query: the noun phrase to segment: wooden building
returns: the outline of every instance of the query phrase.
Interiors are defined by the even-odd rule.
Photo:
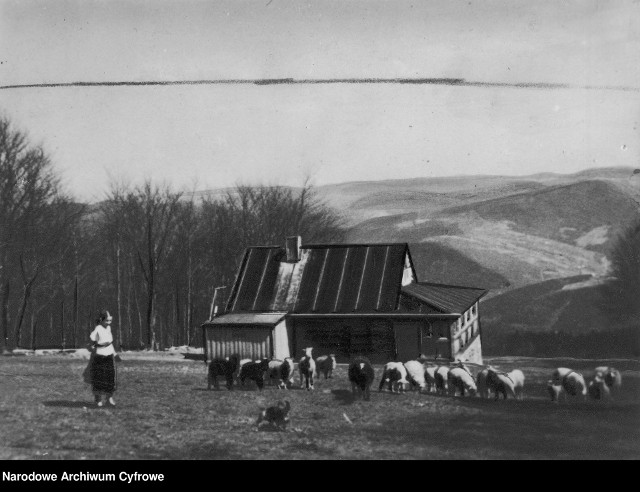
[[[202,325],[206,357],[208,361],[215,357],[237,353],[244,358],[283,357],[291,356],[297,359],[305,347],[314,347],[314,355],[334,353],[339,363],[346,362],[353,356],[367,355],[375,364],[392,360],[406,361],[417,358],[421,354],[432,360],[450,361],[458,358],[482,364],[479,300],[487,293],[484,289],[418,282],[407,243],[372,244],[336,244],[302,245],[300,237],[287,238],[285,246],[250,247],[246,251],[222,313]]]

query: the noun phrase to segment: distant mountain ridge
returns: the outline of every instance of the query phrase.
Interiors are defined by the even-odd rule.
[[[591,169],[572,174],[545,173],[526,176],[461,176],[449,178],[425,178],[346,183],[317,187],[318,195],[344,215],[350,226],[348,242],[377,242],[396,241],[409,242],[419,280],[475,286],[490,289],[482,306],[484,334],[489,348],[501,346],[509,353],[519,349],[518,333],[565,333],[569,336],[590,337],[589,333],[615,329],[616,323],[606,309],[602,287],[609,277],[609,251],[619,233],[640,215],[640,176],[629,167]],[[630,329],[628,322],[619,321],[626,331]]]

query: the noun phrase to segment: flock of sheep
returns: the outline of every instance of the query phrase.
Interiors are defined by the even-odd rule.
[[[482,398],[489,398],[493,392],[495,399],[511,397],[522,400],[525,377],[520,369],[503,372],[491,366],[481,366],[461,361],[455,361],[448,365],[438,365],[421,358],[405,362],[388,362],[384,366],[378,389],[382,391],[386,388],[392,392],[403,392],[408,389],[415,389],[422,392],[453,396],[478,395]],[[208,388],[214,387],[218,390],[218,376],[225,376],[227,389],[231,390],[234,384],[244,385],[246,380],[254,381],[261,391],[266,381],[271,381],[283,390],[292,387],[294,378],[294,362],[292,358],[281,360],[265,359],[259,360],[241,359],[236,354],[225,358],[214,358],[208,366]],[[571,369],[562,367],[554,370],[547,384],[548,392],[553,402],[570,397],[584,399],[588,396],[595,400],[610,400],[621,387],[622,379],[620,372],[613,367],[596,367],[592,381],[587,384],[583,375]],[[321,372],[326,379],[331,377],[336,365],[335,355],[324,355],[314,359],[312,355],[313,348],[306,348],[298,363],[300,386],[310,391],[314,389],[314,378]],[[354,397],[361,397],[366,400],[370,400],[370,390],[375,378],[375,372],[369,360],[364,357],[356,357],[349,363],[348,376]],[[469,366],[482,367],[474,378]]]

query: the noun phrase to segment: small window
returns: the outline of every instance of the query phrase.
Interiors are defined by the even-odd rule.
[[[433,335],[433,331],[431,323],[428,322],[427,321],[423,327],[423,336],[426,337],[431,338]]]

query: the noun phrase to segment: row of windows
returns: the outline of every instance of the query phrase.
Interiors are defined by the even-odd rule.
[[[479,325],[476,319],[471,327],[463,332],[460,336],[455,342],[456,346],[454,348],[458,351],[464,349],[475,337],[479,330]]]
[[[465,323],[469,322],[471,318],[476,316],[477,309],[476,308],[476,304],[474,304],[471,308],[471,309],[466,311],[464,314]]]

